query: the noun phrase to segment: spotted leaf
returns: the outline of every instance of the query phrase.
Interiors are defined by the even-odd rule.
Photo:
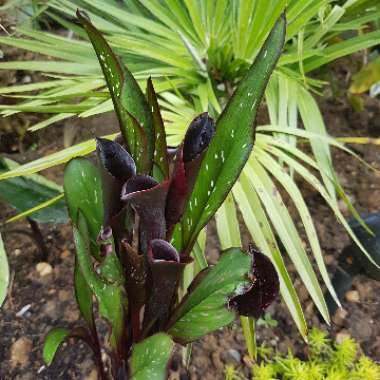
[[[231,295],[249,285],[248,276],[250,272],[252,264],[252,256],[236,248],[231,248],[223,253],[218,262],[214,267],[210,267],[199,273],[190,286],[185,297],[174,312],[169,324],[169,333],[177,341],[181,343],[188,343],[232,322],[235,318],[235,312],[228,308],[228,300]]]
[[[77,10],[77,16],[87,33],[96,53],[106,81],[114,106],[119,122],[121,131],[123,135],[128,149],[136,163],[139,173],[149,173],[150,169],[145,167],[146,163],[151,163],[153,159],[154,141],[152,115],[150,111],[149,105],[143,93],[129,70],[122,64],[105,39],[94,26],[87,15],[84,11]],[[144,141],[144,134],[137,131],[133,118],[145,129],[146,141]],[[146,148],[145,155],[141,155],[141,147]]]
[[[151,108],[153,121],[154,131],[155,146],[154,157],[154,170],[153,172],[154,176],[157,180],[168,179],[169,175],[169,166],[167,152],[166,134],[164,125],[160,111],[156,94],[153,85],[151,78],[149,78],[147,82],[147,88],[146,93],[148,102]],[[159,173],[154,173],[156,167],[159,171]]]
[[[154,335],[135,345],[133,349],[129,364],[130,364],[130,380],[165,380],[167,377],[167,369],[168,363],[173,347],[173,343],[171,339],[168,335],[161,333]]]
[[[249,157],[252,150],[255,136],[255,122],[258,109],[268,81],[280,56],[284,43],[286,20],[282,15],[274,27],[261,50],[246,75],[241,81],[226,107],[218,119],[216,125],[216,132],[206,152],[188,204],[182,219],[182,247],[176,242],[176,247],[185,254],[189,253],[200,231],[215,213],[226,197],[239,175]]]

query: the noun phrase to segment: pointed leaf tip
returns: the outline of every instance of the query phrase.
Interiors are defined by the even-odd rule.
[[[90,17],[89,16],[85,11],[78,8],[76,12],[76,14],[79,20],[80,19],[85,19],[86,21],[90,21]]]

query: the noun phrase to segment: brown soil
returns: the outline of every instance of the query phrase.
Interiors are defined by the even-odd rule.
[[[41,353],[45,334],[54,326],[72,326],[79,317],[72,288],[74,250],[70,226],[41,226],[48,247],[49,257],[43,259],[37,246],[26,235],[10,233],[12,229],[30,231],[27,222],[21,221],[9,226],[3,235],[12,273],[12,279],[7,299],[0,312],[0,380],[65,379],[96,379],[91,353],[83,344],[65,345],[49,369],[44,366]],[[361,277],[356,278],[353,288],[357,297],[350,297],[351,301],[344,302],[345,313],[339,313],[331,327],[322,324],[303,286],[295,276],[294,269],[289,265],[290,270],[296,282],[309,326],[316,326],[327,328],[333,336],[339,338],[347,334],[357,339],[362,350],[374,359],[380,360],[380,283]],[[244,341],[240,327],[236,324],[208,336],[194,344],[190,370],[190,379],[223,379],[226,365],[230,363],[249,376],[249,367],[245,363]],[[333,151],[334,162],[339,178],[355,207],[361,212],[380,211],[380,177],[353,158],[339,151]],[[367,136],[380,137],[380,101],[367,99],[365,113],[355,113],[349,107],[334,100],[333,96],[328,96],[322,107],[330,133],[337,136]],[[62,147],[62,125],[52,127],[33,136],[25,136],[21,143],[18,135],[13,134],[16,127],[23,130],[32,120],[21,116],[16,116],[11,119],[0,119],[0,139],[9,138],[11,142],[1,146],[0,153],[12,154],[13,158],[22,162]],[[333,271],[336,264],[336,257],[349,240],[343,228],[338,223],[321,198],[305,184],[301,183],[303,192],[312,212],[329,269]],[[279,300],[268,310],[279,326],[273,328],[258,327],[258,343],[264,342],[284,352],[291,346],[300,354],[306,349],[283,303]],[[357,154],[372,165],[380,168],[380,148],[375,146],[353,146]],[[172,365],[171,378],[176,379],[187,379],[176,355]],[[217,255],[217,245],[212,227],[208,254],[212,261]],[[93,125],[86,120],[81,125],[80,138],[94,134]],[[39,273],[36,265],[43,260],[50,264],[52,271],[44,276]],[[1,205],[0,214],[1,222],[14,212],[7,205]],[[61,167],[47,172],[48,177],[61,181]],[[349,216],[342,202],[342,211]],[[37,144],[37,150],[30,149],[33,144]],[[8,78],[3,78],[3,82],[12,83]],[[112,125],[112,117],[107,124]],[[24,74],[19,73],[21,80]]]

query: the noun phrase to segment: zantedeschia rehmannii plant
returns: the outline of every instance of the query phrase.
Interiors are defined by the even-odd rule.
[[[53,329],[46,338],[44,349],[44,360],[50,365],[60,344],[69,337],[83,340],[92,348],[101,379],[165,379],[168,362],[174,342],[186,344],[233,321],[237,314],[258,318],[279,292],[279,282],[277,274],[270,260],[251,246],[248,253],[237,247],[221,253],[218,263],[199,272],[180,300],[178,292],[185,267],[194,261],[191,252],[200,232],[215,213],[233,186],[249,156],[254,144],[256,115],[267,83],[283,48],[285,32],[285,16],[278,20],[253,64],[239,84],[221,115],[215,121],[206,113],[201,114],[192,121],[183,141],[173,154],[168,154],[164,125],[152,81],[148,80],[145,96],[128,69],[119,60],[105,40],[82,11],[77,11],[78,19],[87,33],[96,53],[109,89],[120,126],[121,134],[115,141],[97,138],[97,164],[83,157],[73,159],[66,166],[64,174],[64,187],[67,206],[72,221],[76,248],[75,289],[77,300],[85,325],[70,330],[63,328]],[[106,320],[109,326],[109,337],[105,351],[109,356],[111,365],[107,366],[102,359],[101,346],[96,324],[97,317]]]

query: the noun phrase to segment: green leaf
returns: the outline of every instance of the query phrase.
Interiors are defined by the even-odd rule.
[[[38,159],[19,166],[1,174],[0,175],[0,181],[6,179],[20,176],[29,175],[54,166],[68,162],[71,159],[78,156],[84,156],[94,151],[96,148],[95,139],[91,139],[75,145],[70,147],[49,155],[42,157]],[[119,134],[115,133],[110,135],[104,136],[102,138],[113,139]]]
[[[49,365],[51,364],[58,349],[61,343],[63,343],[66,338],[70,336],[70,330],[65,328],[53,328],[48,334],[45,339],[43,350],[43,358],[46,364]]]
[[[9,267],[7,258],[6,253],[1,235],[0,233],[0,307],[1,307],[6,297],[8,284],[9,284]]]
[[[257,358],[257,346],[256,342],[255,325],[255,319],[250,317],[244,317],[243,315],[240,319],[242,328],[248,351],[249,356],[251,360],[256,360]]]
[[[374,59],[366,65],[358,72],[352,77],[352,82],[349,91],[353,94],[360,94],[369,90],[372,85],[380,81],[380,55]]]
[[[283,47],[285,31],[285,19],[283,15],[277,22],[260,53],[245,77],[241,82],[217,122],[216,132],[206,153],[187,208],[182,219],[183,248],[190,250],[199,232],[214,214],[228,194],[246,162],[252,149],[255,136],[255,119],[266,85],[280,55]]]
[[[297,99],[300,113],[304,126],[307,131],[327,137],[327,133],[323,118],[316,102],[308,90],[299,85],[297,91],[298,95]],[[310,141],[313,153],[319,165],[323,170],[321,174],[326,187],[331,197],[335,200],[335,188],[333,183],[330,178],[334,178],[334,175],[332,167],[332,162],[330,149],[328,144],[322,142],[322,140],[317,138],[311,138]],[[328,172],[328,176],[324,174]]]
[[[77,221],[77,225],[73,225],[74,239],[76,248],[78,264],[84,279],[89,287],[96,297],[99,303],[99,314],[103,317],[110,323],[112,331],[110,340],[112,348],[122,350],[120,345],[124,327],[124,306],[126,304],[121,287],[102,280],[94,270],[92,259],[90,253],[90,245],[89,232],[84,214],[79,210]]]
[[[216,223],[218,236],[222,250],[225,250],[232,247],[241,246],[241,240],[239,224],[237,216],[233,195],[230,193],[216,214]],[[255,332],[255,322],[254,318],[250,317],[241,316],[240,319],[244,337],[249,355],[251,359],[255,359],[257,355],[256,339]]]
[[[95,50],[110,92],[119,121],[121,131],[123,135],[129,151],[136,163],[139,172],[145,172],[142,158],[141,160],[139,147],[146,147],[146,161],[150,163],[153,157],[154,144],[152,115],[146,99],[136,81],[129,70],[123,66],[111,49],[106,40],[92,24],[85,13],[78,11],[77,16],[85,29]],[[131,114],[143,128],[148,142],[145,142],[140,133],[137,133],[136,128],[130,117]]]
[[[241,241],[239,225],[237,218],[236,209],[232,195],[233,194],[229,194],[222,205],[217,212],[215,216],[218,236],[221,245],[221,249],[224,250],[233,247],[237,247],[242,245]]]
[[[169,323],[169,334],[177,341],[184,343],[189,343],[204,335],[230,323],[235,319],[235,312],[227,308],[228,299],[236,290],[240,286],[246,284],[246,276],[251,269],[252,261],[250,255],[237,248],[231,248],[224,252],[221,256],[217,264],[213,267],[209,267],[198,275],[190,286],[187,293],[175,311]]]
[[[290,175],[283,171],[282,167],[273,159],[267,153],[260,151],[259,155],[259,159],[263,166],[269,168],[272,174],[288,193],[298,211],[302,222],[319,270],[328,290],[336,303],[340,306],[340,303],[330,280],[323,258],[323,254],[320,246],[318,237],[312,218],[300,191],[298,187]]]
[[[308,290],[318,309],[327,323],[330,320],[328,311],[321,288],[296,228],[287,208],[286,208],[281,196],[275,185],[271,179],[268,173],[256,159],[252,159],[246,167],[245,171],[259,196],[276,231],[296,268],[298,273]]]
[[[12,217],[6,220],[6,223],[11,223],[19,220],[23,218],[30,217],[30,215],[34,215],[32,219],[35,219],[34,214],[42,210],[43,210],[45,214],[46,210],[47,212],[46,208],[51,206],[58,202],[62,199],[64,198],[64,194],[60,194],[56,196],[33,207],[15,215]],[[55,218],[53,217],[46,222],[56,223],[60,223],[59,219],[56,215]],[[63,204],[63,211],[66,215],[66,211]],[[39,220],[35,220],[38,222],[43,223],[43,221]],[[1,183],[0,186],[1,188]]]
[[[75,294],[77,302],[80,312],[93,334],[96,334],[96,329],[93,314],[93,294],[84,277],[81,270],[77,258],[75,263],[74,278],[74,282]]]
[[[147,99],[150,106],[152,110],[154,131],[155,142],[154,159],[154,164],[160,169],[161,175],[160,180],[164,179],[168,179],[169,175],[169,167],[167,155],[166,133],[159,107],[157,96],[155,92],[151,78],[149,78],[147,84]]]
[[[101,177],[98,169],[88,159],[79,157],[71,160],[66,166],[64,172],[64,188],[66,201],[68,208],[70,217],[75,225],[78,221],[78,210],[81,210],[87,221],[91,243],[92,247],[97,247],[96,240],[102,226],[104,213],[103,208],[103,199]]]
[[[300,302],[291,279],[287,270],[269,221],[262,206],[258,196],[254,190],[252,181],[244,169],[239,181],[235,186],[233,190],[233,194],[238,204],[246,225],[253,240],[259,249],[269,257],[273,263],[279,276],[281,294],[303,338],[307,336],[307,326]]]
[[[22,213],[22,216],[29,216],[34,220],[40,223],[66,223],[68,219],[64,203],[59,186],[41,176],[34,176],[32,177],[22,177],[9,179],[5,181],[0,181],[0,199],[5,202],[9,203],[13,208]],[[4,158],[0,158],[0,173],[4,173],[8,169],[13,168],[17,169],[19,165],[13,161]]]
[[[131,380],[165,380],[167,376],[167,372],[168,362],[174,345],[173,342],[169,336],[163,333],[158,333],[136,344],[133,348],[130,360]]]

